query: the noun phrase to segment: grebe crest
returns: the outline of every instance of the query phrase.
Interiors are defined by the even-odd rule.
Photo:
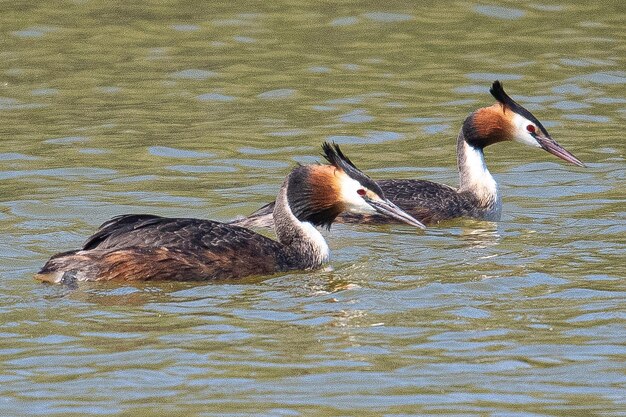
[[[384,195],[379,186],[370,178],[356,167],[342,152],[337,144],[323,143],[324,156],[331,165],[319,165],[299,166],[293,171],[288,180],[287,197],[290,209],[296,218],[302,222],[306,222],[329,229],[332,223],[338,215],[344,211],[367,214],[371,214],[377,212],[369,202],[374,201],[383,201]]]

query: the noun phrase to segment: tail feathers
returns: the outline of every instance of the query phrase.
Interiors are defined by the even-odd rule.
[[[272,202],[265,205],[254,212],[250,215],[246,217],[234,220],[230,224],[242,227],[249,228],[269,228],[273,227],[274,223],[273,218],[273,214],[275,203],[276,202]]]
[[[263,206],[251,214],[249,217],[255,217],[274,214],[273,213],[275,205],[275,202],[271,202]]]

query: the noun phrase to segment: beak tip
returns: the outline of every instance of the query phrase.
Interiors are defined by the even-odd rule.
[[[383,202],[379,202],[375,203],[371,202],[370,203],[375,210],[387,216],[421,229],[425,229],[426,226],[409,214],[405,212],[400,208],[388,200],[383,200]]]
[[[418,221],[416,221],[415,223],[415,227],[416,226],[419,228],[423,230],[427,228],[426,227],[422,222]]]
[[[571,163],[582,168],[587,166],[570,152],[565,149],[555,141],[549,137],[546,139],[538,140],[540,147],[549,153],[554,155],[563,160]]]
[[[587,166],[586,164],[577,158],[570,154],[571,158],[566,158],[568,159],[562,158],[564,159],[568,162],[580,167],[586,168]]]
[[[411,220],[413,221],[408,221],[404,220],[404,222],[419,229],[424,230],[426,229],[426,226],[422,223],[416,219]]]

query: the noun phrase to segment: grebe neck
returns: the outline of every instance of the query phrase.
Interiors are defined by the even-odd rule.
[[[469,193],[475,197],[480,207],[484,208],[488,212],[484,218],[488,220],[499,220],[501,212],[501,199],[498,190],[497,183],[487,168],[484,157],[483,148],[478,144],[481,142],[473,138],[468,139],[469,135],[475,134],[475,130],[468,128],[469,124],[466,122],[458,135],[457,144],[457,161],[459,173],[459,193]]]
[[[322,234],[316,229],[314,225],[308,222],[303,222],[297,219],[290,208],[287,193],[289,178],[288,176],[280,190],[277,198],[273,213],[275,231],[277,235],[278,241],[285,245],[285,251],[289,258],[298,268],[305,269],[311,269],[316,268],[328,261],[329,255],[329,248]]]

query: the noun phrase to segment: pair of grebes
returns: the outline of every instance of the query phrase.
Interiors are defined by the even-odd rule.
[[[229,223],[191,218],[170,218],[141,214],[121,215],[106,222],[78,249],[54,255],[35,276],[39,280],[52,283],[73,283],[77,281],[138,280],[214,280],[239,278],[252,275],[265,275],[294,270],[308,270],[318,268],[328,261],[329,249],[323,237],[316,227],[328,227],[335,221],[358,223],[405,223],[420,228],[443,220],[464,217],[495,221],[500,219],[502,205],[496,182],[485,165],[483,150],[486,146],[503,141],[514,141],[542,149],[564,160],[580,166],[585,164],[554,141],[536,117],[506,94],[500,82],[496,81],[489,90],[497,101],[493,106],[477,109],[465,119],[457,139],[457,158],[460,180],[459,189],[426,180],[398,179],[374,181],[356,167],[335,144],[324,143],[322,147],[327,164],[298,166],[284,180],[275,202],[266,205],[248,217]],[[247,228],[274,226],[277,240],[270,239]]]

